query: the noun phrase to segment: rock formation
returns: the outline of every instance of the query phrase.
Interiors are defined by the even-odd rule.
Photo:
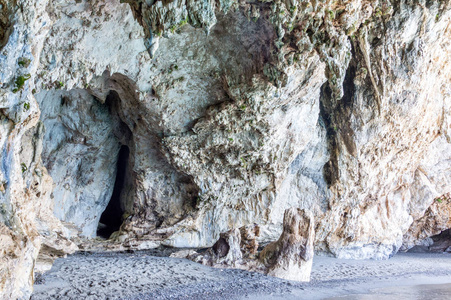
[[[221,233],[219,238],[213,246],[205,251],[197,252],[193,250],[182,250],[171,255],[171,257],[186,258],[209,266],[223,268],[237,268],[264,273],[272,276],[295,281],[310,281],[310,276],[313,262],[314,248],[315,225],[312,213],[296,208],[291,208],[286,210],[284,214],[282,234],[278,240],[269,244],[259,253],[257,253],[258,247],[258,238],[260,229],[257,225],[245,226],[238,229],[232,229],[224,233]]]
[[[451,191],[451,4],[448,0],[238,1],[151,1],[87,0],[53,1],[0,0],[0,269],[0,298],[26,298],[30,295],[36,258],[74,252],[78,247],[143,249],[161,244],[178,247],[211,247],[222,232],[256,223],[260,228],[259,242],[275,241],[281,234],[284,211],[290,206],[311,211],[315,218],[315,250],[344,258],[388,258],[401,249],[405,250],[448,228],[439,208]],[[96,238],[103,211],[115,211],[113,220],[107,220],[109,233],[116,230],[108,241]]]
[[[434,199],[434,203],[428,208],[422,217],[418,219],[410,226],[409,230],[404,237],[402,250],[407,250],[415,246],[432,246],[434,242],[433,238],[443,232],[444,234],[444,238],[447,239],[449,235],[445,233],[451,228],[451,194],[447,194]],[[447,243],[451,246],[451,240]],[[449,247],[444,247],[444,251]]]
[[[314,218],[311,212],[307,212],[296,208],[292,208],[285,211],[283,223],[283,230],[279,239],[265,247],[259,255],[259,259],[264,266],[265,273],[276,277],[298,281],[310,281],[310,276],[313,262],[314,248],[315,227]]]
[[[258,251],[259,244],[257,240],[260,229],[258,225],[254,224],[255,225],[243,226],[238,229],[234,228],[226,232],[220,234],[219,238],[212,247],[202,251],[188,250],[183,250],[173,253],[170,257],[186,258],[202,264],[214,267],[227,268],[236,268],[263,272],[262,266],[257,259],[258,257]]]

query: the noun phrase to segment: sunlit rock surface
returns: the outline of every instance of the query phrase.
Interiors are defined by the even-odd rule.
[[[311,212],[297,208],[290,208],[285,211],[283,221],[283,230],[278,240],[268,244],[258,253],[259,244],[256,240],[260,233],[260,228],[256,225],[243,226],[239,228],[235,228],[220,234],[219,238],[211,248],[206,249],[202,249],[198,252],[194,250],[182,250],[171,254],[171,257],[182,258],[186,258],[205,265],[220,268],[234,268],[254,271],[289,280],[304,282],[310,281],[314,251],[315,224],[313,215]]]
[[[315,249],[343,258],[387,258],[449,228],[449,220],[441,215],[449,207],[451,138],[451,4],[447,1],[278,1],[260,2],[210,1],[131,1],[107,0],[47,1],[0,1],[0,244],[0,288],[3,298],[27,298],[31,292],[36,256],[62,255],[86,244],[142,249],[162,244],[180,247],[211,247],[221,232],[256,223],[260,228],[259,242],[274,241],[281,235],[284,210],[293,207],[312,211],[316,221]],[[96,236],[103,210],[109,207],[111,199],[115,199],[121,228],[107,241],[88,240]],[[119,168],[118,153],[125,146],[130,153]],[[123,184],[116,185],[119,169]]]
[[[307,211],[296,208],[286,209],[284,215],[282,236],[276,241],[271,243],[265,247],[259,255],[259,259],[265,267],[265,273],[275,277],[297,281],[310,281],[310,277],[312,269],[314,250],[315,224],[313,214]]]

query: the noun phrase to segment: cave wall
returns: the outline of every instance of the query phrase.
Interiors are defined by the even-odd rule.
[[[85,90],[72,90],[68,92],[57,90],[41,92],[35,96],[41,111],[40,119],[45,129],[43,140],[43,150],[41,157],[43,163],[53,180],[54,186],[52,194],[54,205],[53,211],[56,217],[62,221],[73,224],[80,229],[81,236],[95,237],[100,213],[105,209],[112,195],[116,174],[116,166],[120,144],[118,138],[114,134],[114,129],[118,126],[111,117],[107,106],[100,103]],[[25,156],[22,160],[26,163]]]
[[[113,192],[119,148],[124,144],[131,150],[121,197],[124,213],[122,226],[108,243],[141,249],[162,244],[181,247],[210,247],[222,231],[252,223],[261,225],[261,241],[274,240],[280,233],[284,209],[295,206],[313,211],[317,222],[315,248],[342,258],[388,258],[400,249],[406,250],[449,227],[450,160],[451,50],[451,4],[446,1],[340,1],[246,2],[222,1],[206,3],[197,1],[154,2],[106,0],[60,1],[41,0],[32,2],[19,0],[2,6],[0,21],[8,26],[7,32],[2,28],[0,46],[0,150],[0,240],[2,244],[0,290],[6,298],[28,298],[33,280],[33,266],[39,252],[71,253],[88,237],[95,237],[99,219]]]

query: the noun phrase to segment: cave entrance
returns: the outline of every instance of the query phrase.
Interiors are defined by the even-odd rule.
[[[119,229],[122,223],[122,217],[124,210],[121,204],[121,194],[125,184],[128,163],[130,151],[128,146],[122,145],[119,152],[117,163],[117,172],[114,186],[112,195],[110,200],[106,208],[102,214],[100,219],[99,224],[97,231],[97,235],[104,238],[109,238],[111,234]]]

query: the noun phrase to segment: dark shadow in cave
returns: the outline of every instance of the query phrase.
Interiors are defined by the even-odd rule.
[[[126,178],[127,168],[130,151],[128,146],[122,145],[119,152],[117,163],[117,173],[112,195],[110,200],[105,210],[102,214],[99,222],[99,226],[97,231],[97,235],[104,238],[109,238],[111,234],[119,229],[122,223],[122,216],[124,212],[123,208],[121,206],[121,194],[125,184]]]
[[[341,99],[335,99],[328,81],[321,87],[320,96],[320,116],[325,124],[328,143],[328,148],[330,155],[330,159],[325,165],[323,171],[324,177],[329,187],[334,185],[339,179],[339,165],[338,158],[341,151],[345,150],[353,156],[356,156],[356,146],[353,140],[354,134],[350,121],[356,96],[356,87],[354,83],[357,69],[358,57],[353,45],[351,49],[352,57],[347,69],[343,84],[343,90],[344,94]]]
[[[451,253],[451,229],[448,229],[441,232],[441,233],[430,237],[433,241],[432,245],[427,246],[419,245],[415,246],[412,248],[408,250],[408,252],[419,253],[432,252],[441,253],[446,252]]]

